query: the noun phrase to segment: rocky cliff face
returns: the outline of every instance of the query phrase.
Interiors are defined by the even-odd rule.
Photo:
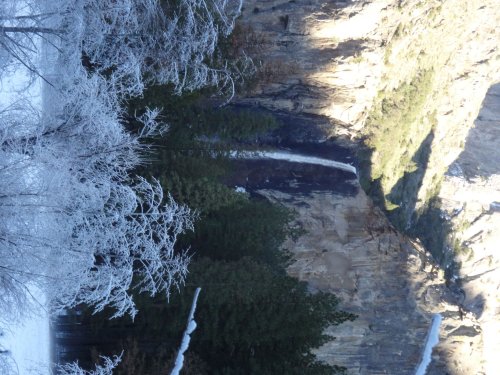
[[[358,189],[357,195],[347,197],[326,191],[317,191],[304,195],[290,194],[281,190],[263,190],[259,192],[272,200],[284,204],[298,212],[298,223],[308,232],[296,242],[291,241],[285,245],[294,255],[295,261],[289,270],[291,274],[309,283],[313,289],[333,292],[343,298],[343,307],[359,315],[358,320],[328,330],[336,339],[317,350],[317,356],[328,363],[342,365],[348,368],[348,374],[414,374],[421,357],[432,314],[438,312],[443,315],[441,342],[435,352],[428,374],[479,374],[483,360],[481,330],[476,318],[462,313],[458,307],[461,295],[448,288],[442,271],[420,245],[401,234],[391,225],[380,210],[376,208],[362,190]]]
[[[331,328],[330,333],[338,338],[317,350],[317,356],[328,363],[346,366],[351,374],[413,374],[420,358],[430,319],[417,306],[414,287],[415,279],[407,257],[412,257],[420,267],[424,255],[417,251],[391,227],[381,212],[374,207],[363,191],[359,190],[356,196],[347,198],[326,192],[316,192],[308,196],[297,197],[274,191],[261,192],[271,199],[287,204],[299,213],[299,223],[308,232],[296,243],[290,243],[286,245],[293,251],[296,261],[288,271],[300,279],[308,281],[312,288],[334,292],[342,298],[344,307],[360,316],[356,321]]]
[[[467,241],[473,252],[462,256],[462,293],[458,282],[444,282],[443,274],[419,245],[398,232],[361,189],[355,197],[345,197],[325,192],[303,196],[290,196],[278,191],[265,191],[266,196],[294,207],[300,213],[299,220],[309,234],[290,246],[297,259],[290,271],[316,288],[333,291],[343,296],[346,306],[359,314],[359,320],[334,330],[338,339],[319,350],[318,355],[323,359],[347,366],[351,374],[412,374],[419,360],[432,312],[441,312],[443,316],[440,345],[436,348],[429,374],[493,374],[491,353],[500,352],[500,346],[492,332],[498,332],[498,275],[491,234],[498,225],[496,198],[475,204],[470,195],[498,193],[497,167],[499,159],[496,153],[486,151],[493,161],[487,166],[474,164],[476,150],[482,150],[486,132],[476,125],[479,136],[465,141],[490,84],[500,79],[500,10],[497,0],[402,1],[390,0],[358,1],[278,0],[247,0],[241,23],[250,27],[246,33],[247,43],[256,45],[256,61],[262,63],[259,85],[239,102],[282,111],[295,116],[315,115],[312,125],[323,129],[323,138],[334,138],[361,150],[363,185],[380,203],[400,229],[410,229],[417,214],[438,191],[445,172],[457,156],[464,173],[445,177],[440,194],[452,223],[473,222],[469,229],[460,231],[459,241]],[[497,135],[492,135],[492,145],[498,144]],[[477,166],[488,173],[477,175]],[[467,164],[475,171],[467,174]]]
[[[476,318],[481,328],[482,345],[485,374],[495,374],[498,370],[496,357],[500,351],[500,321],[499,317],[500,307],[500,256],[497,251],[500,240],[500,150],[498,146],[500,139],[500,84],[495,84],[488,92],[474,127],[468,135],[463,152],[450,168],[444,179],[439,195],[442,201],[442,213],[453,229],[452,233],[460,251],[454,255],[460,267],[456,276],[464,292],[462,303],[463,308]]]
[[[327,2],[315,0],[265,1],[249,0],[241,21],[251,26],[263,46],[259,57],[264,65],[264,82],[245,101],[259,104],[269,108],[301,113],[324,115],[331,122],[330,135],[342,135],[352,139],[371,138],[370,147],[374,149],[367,159],[375,170],[366,172],[373,179],[379,179],[384,194],[389,194],[406,173],[414,172],[416,164],[425,164],[425,172],[419,174],[412,190],[413,197],[402,197],[415,202],[408,209],[420,206],[432,192],[447,167],[459,154],[468,131],[477,115],[486,91],[492,82],[500,78],[500,53],[498,49],[500,16],[497,0],[403,1],[337,1]],[[429,150],[423,158],[417,152],[429,142]],[[415,91],[405,90],[407,84],[413,84]],[[418,79],[426,72],[429,79]],[[392,203],[399,204],[397,193]]]

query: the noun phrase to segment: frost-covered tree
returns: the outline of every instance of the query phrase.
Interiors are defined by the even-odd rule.
[[[3,71],[24,67],[32,78],[41,77],[44,81],[42,110],[26,99],[0,109],[0,324],[17,319],[38,300],[30,294],[33,287],[45,290],[50,310],[58,311],[84,303],[99,311],[108,306],[113,308],[116,316],[137,314],[131,295],[132,290],[152,294],[167,293],[182,282],[187,271],[188,255],[174,250],[177,235],[192,228],[193,216],[189,209],[164,196],[159,183],[135,177],[130,172],[143,161],[141,140],[165,129],[156,122],[158,111],[148,111],[140,119],[145,126],[137,136],[126,132],[122,123],[124,98],[142,93],[145,83],[172,83],[178,91],[195,89],[208,85],[231,85],[232,81],[224,66],[215,68],[209,64],[219,36],[228,34],[241,7],[241,0],[0,0],[0,65]],[[105,375],[116,363],[114,358],[96,371]],[[77,367],[68,364],[67,373],[79,373]]]
[[[20,318],[32,301],[28,288],[32,280],[37,279],[41,276],[37,254],[33,258],[30,248],[21,245],[28,242],[35,248],[40,247],[40,241],[34,239],[33,231],[36,226],[36,222],[31,211],[35,197],[39,195],[35,187],[37,174],[30,159],[34,148],[29,136],[34,123],[37,119],[35,111],[29,111],[29,107],[22,102],[0,111],[0,322],[5,324],[6,320],[13,322]]]
[[[113,70],[112,75],[126,92],[134,93],[142,91],[142,82],[173,83],[178,90],[193,90],[208,85],[227,84],[231,78],[223,68],[214,68],[209,66],[206,61],[214,52],[220,35],[227,36],[234,26],[235,17],[240,13],[242,0],[184,0],[180,1],[166,0],[122,0],[118,2],[110,0],[87,0],[83,14],[85,18],[82,39],[83,50],[97,69],[102,71]]]
[[[114,356],[113,358],[105,357],[101,357],[102,362],[103,360],[103,365],[96,365],[95,370],[87,371],[83,369],[76,362],[57,366],[57,373],[60,375],[111,375],[113,372],[113,370],[118,364],[121,360],[121,355],[119,356]]]
[[[154,120],[158,112],[148,112],[142,119],[145,124],[143,132],[135,137],[125,132],[121,122],[121,101],[124,95],[141,94],[145,82],[173,83],[179,91],[218,83],[227,79],[226,73],[207,67],[205,58],[213,53],[219,34],[229,34],[242,1],[208,0],[157,1],[153,0],[59,0],[54,2],[25,0],[20,2],[3,2],[0,32],[0,46],[11,58],[39,75],[47,72],[33,64],[32,54],[42,45],[48,50],[56,51],[59,59],[59,74],[49,73],[52,99],[45,107],[42,115],[11,108],[0,115],[1,166],[0,213],[4,218],[0,227],[1,253],[7,259],[0,268],[4,309],[27,304],[26,289],[30,284],[51,286],[49,300],[56,310],[86,302],[99,310],[111,304],[119,315],[136,312],[127,290],[132,286],[134,272],[139,275],[135,288],[153,294],[165,292],[182,280],[186,272],[187,256],[172,254],[177,234],[192,227],[190,211],[164,196],[158,183],[132,178],[129,173],[140,161],[140,137],[151,135],[158,128]],[[89,59],[93,72],[85,71],[80,64],[82,56]]]
[[[172,83],[179,92],[183,90],[194,90],[208,85],[223,86],[233,85],[227,66],[212,67],[209,62],[215,50],[219,36],[227,36],[232,31],[235,19],[241,11],[242,0],[59,0],[51,2],[42,0],[23,0],[17,7],[6,1],[2,9],[4,16],[0,18],[0,49],[32,72],[40,74],[33,60],[33,52],[42,41],[60,49],[64,49],[88,61],[94,71],[106,74],[117,90],[126,95],[141,95],[145,83]],[[69,44],[73,45],[69,49],[63,47]]]
[[[149,136],[159,128],[154,119],[158,112],[149,111],[141,119],[145,126],[141,134],[134,136],[124,131],[117,108],[118,101],[106,80],[98,75],[89,76],[82,70],[77,84],[70,85],[55,98],[60,104],[59,109],[39,119],[18,119],[14,114],[1,116],[0,136],[2,159],[0,163],[0,217],[0,251],[2,262],[0,267],[1,299],[6,302],[4,307],[22,305],[23,292],[30,283],[46,286],[52,308],[58,310],[84,303],[94,306],[98,312],[108,305],[116,309],[116,317],[128,313],[134,317],[136,311],[129,293],[130,287],[153,295],[163,292],[168,294],[171,287],[181,282],[187,271],[187,256],[173,253],[176,237],[186,229],[192,229],[192,216],[186,207],[178,205],[169,197],[164,197],[159,183],[131,177],[130,170],[140,162],[140,136]]]
[[[42,30],[46,33],[53,33],[56,31],[43,26],[43,22],[47,19],[37,10],[33,9],[29,2],[2,0],[0,3],[0,66],[2,69],[2,73],[9,69],[14,62],[23,66],[31,73],[38,75],[38,68],[36,60],[38,49],[37,37]]]

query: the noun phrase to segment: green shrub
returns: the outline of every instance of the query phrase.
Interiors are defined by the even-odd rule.
[[[394,90],[380,92],[366,123],[366,128],[364,148],[359,154],[361,168],[360,172],[362,185],[372,196],[378,194],[375,198],[385,209],[394,209],[409,199],[415,199],[423,174],[421,170],[425,165],[429,157],[430,149],[430,142],[433,136],[432,129],[435,119],[435,114],[428,114],[424,113],[425,104],[432,90],[433,71],[427,70],[418,73],[410,82],[402,84]]]

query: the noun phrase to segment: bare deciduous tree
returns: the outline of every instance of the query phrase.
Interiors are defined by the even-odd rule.
[[[185,0],[179,1],[163,0],[60,0],[53,2],[24,0],[25,7],[29,9],[28,14],[17,15],[15,7],[4,7],[4,16],[0,18],[0,48],[33,73],[41,75],[33,59],[41,40],[59,49],[86,58],[95,71],[106,74],[119,92],[125,95],[141,95],[145,83],[172,83],[178,91],[197,89],[206,86],[232,86],[232,79],[226,66],[212,67],[209,62],[215,50],[220,35],[227,36],[233,29],[235,20],[241,10],[242,0]],[[72,48],[63,48],[70,43]]]
[[[84,303],[94,306],[97,312],[108,306],[115,308],[117,317],[127,313],[134,316],[136,312],[130,293],[130,287],[154,295],[162,292],[168,294],[171,287],[182,281],[186,273],[187,256],[173,253],[176,237],[186,229],[192,229],[192,216],[186,207],[178,205],[168,196],[165,200],[159,182],[130,177],[130,170],[140,162],[140,136],[133,136],[123,130],[117,110],[113,110],[108,83],[101,76],[92,76],[85,81],[86,73],[82,72],[79,84],[70,87],[60,95],[61,110],[36,122],[24,132],[0,130],[3,157],[0,163],[1,188],[0,205],[1,226],[0,231],[0,252],[4,260],[0,268],[3,292],[0,297],[18,305],[22,290],[31,283],[42,284],[50,290],[49,299],[54,309],[58,310]],[[153,118],[158,112],[150,111],[142,119],[146,125],[141,136],[150,136],[158,127]],[[13,124],[4,124],[3,129],[17,129]],[[133,285],[133,275],[137,277]]]
[[[110,305],[118,316],[137,313],[130,290],[152,294],[166,293],[183,281],[187,271],[188,255],[174,249],[177,235],[192,228],[193,213],[164,195],[159,183],[132,176],[131,172],[142,160],[142,138],[165,130],[156,120],[158,110],[147,111],[141,119],[145,127],[139,135],[132,135],[124,130],[122,102],[127,96],[140,95],[147,83],[172,83],[178,91],[195,89],[208,85],[234,85],[225,65],[215,69],[209,64],[219,36],[229,34],[241,7],[242,0],[192,0],[170,1],[148,0],[32,0],[0,1],[0,66],[24,67],[32,77],[45,79],[43,109],[37,108],[28,99],[0,109],[0,324],[17,319],[39,301],[29,293],[32,287],[43,288],[52,312],[86,303],[99,311]],[[105,365],[96,369],[96,374],[109,374],[119,359],[105,359]],[[87,374],[74,363],[60,369],[66,373]],[[50,55],[50,67],[37,62]],[[82,57],[88,59],[86,70],[82,65]],[[8,360],[0,363],[8,367]]]
[[[118,365],[121,360],[121,356],[114,356],[113,358],[105,357],[101,357],[101,360],[104,362],[102,366],[97,364],[95,370],[88,371],[84,370],[75,362],[58,366],[57,369],[59,375],[111,375],[114,368]]]

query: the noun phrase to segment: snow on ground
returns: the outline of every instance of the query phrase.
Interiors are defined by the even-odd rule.
[[[42,306],[46,303],[43,292],[35,287],[31,287],[30,292],[39,303],[35,313],[5,329],[4,334],[0,339],[0,346],[4,349],[9,350],[17,371],[19,375],[36,374],[38,375],[50,373],[50,336],[49,317],[46,311]]]
[[[3,334],[0,338],[0,349],[9,351],[14,366],[13,370],[20,375],[36,374],[41,375],[50,373],[50,335],[49,316],[44,306],[46,302],[44,292],[33,286],[29,286],[28,290],[35,300],[32,313],[20,319],[13,317],[1,317],[3,322],[6,326],[0,326],[0,330]],[[18,64],[10,64],[4,50],[0,55],[0,113],[7,111],[17,111],[42,112],[42,80],[37,77],[33,78],[26,69]],[[21,0],[15,3],[21,11],[27,11]],[[38,59],[37,55],[32,58]]]

